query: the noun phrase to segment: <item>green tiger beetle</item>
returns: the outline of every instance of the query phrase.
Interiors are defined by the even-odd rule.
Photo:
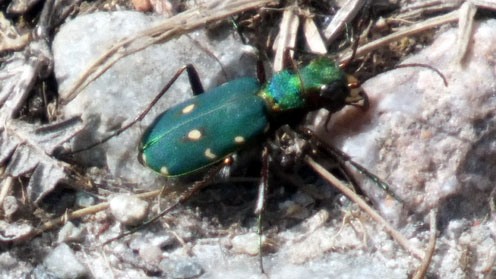
[[[139,147],[139,161],[159,175],[167,177],[179,177],[207,169],[204,179],[195,183],[187,194],[180,198],[177,204],[184,201],[206,184],[228,162],[231,155],[239,150],[262,142],[284,124],[295,124],[308,111],[324,108],[331,113],[339,110],[348,104],[357,104],[367,98],[351,88],[358,87],[356,81],[349,83],[349,76],[329,57],[319,57],[314,59],[306,66],[298,70],[293,66],[291,70],[284,70],[273,75],[266,83],[264,70],[258,70],[258,78],[250,77],[237,79],[205,92],[195,69],[191,64],[180,68],[145,110],[135,119],[98,142],[72,153],[75,153],[92,148],[123,132],[146,115],[152,107],[168,90],[179,76],[186,70],[194,93],[194,97],[169,109],[158,116],[143,134]],[[263,155],[262,181],[259,191],[256,213],[260,215],[263,208],[263,194],[267,186],[268,150],[274,149],[273,145],[265,144]],[[218,167],[208,168],[213,165]]]

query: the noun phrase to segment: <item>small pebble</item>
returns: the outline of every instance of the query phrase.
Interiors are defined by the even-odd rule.
[[[2,220],[0,220],[0,230],[2,233],[3,237],[7,238],[8,239],[21,239],[31,234],[33,230],[33,229],[32,225],[26,222],[20,221],[12,223],[9,223]]]
[[[3,202],[3,211],[6,218],[6,219],[10,219],[15,212],[17,212],[17,211],[19,207],[16,198],[13,196],[6,196]]]
[[[15,267],[18,261],[9,251],[0,254],[0,270],[7,270]]]
[[[74,225],[72,222],[67,222],[60,230],[58,234],[58,237],[57,242],[59,243],[75,241],[79,241],[82,235],[82,230]]]
[[[259,235],[254,232],[236,236],[231,240],[232,250],[233,252],[243,254],[247,254],[253,256],[254,256],[258,255],[259,251]],[[262,238],[263,243],[265,242],[265,238],[263,235]]]
[[[142,223],[146,217],[148,212],[148,202],[142,200],[136,197],[131,195],[124,194],[115,196],[110,200],[110,210],[115,219],[123,224],[128,225],[136,225]]]
[[[139,250],[139,254],[140,256],[146,263],[151,264],[155,264],[159,263],[162,257],[162,250],[157,246],[147,243],[142,243],[144,244],[140,246]]]
[[[48,271],[54,275],[54,277],[61,279],[67,279],[82,278],[88,275],[88,271],[86,267],[79,262],[72,250],[67,244],[62,243],[51,252],[45,259],[44,264]]]
[[[197,263],[193,262],[189,260],[179,260],[163,259],[159,265],[160,269],[164,272],[169,276],[173,278],[180,279],[192,278],[196,278],[203,274],[203,268]]]
[[[96,199],[95,197],[84,192],[77,192],[76,195],[76,202],[75,202],[78,207],[82,207],[83,208],[91,206],[95,204],[96,203]]]
[[[142,12],[146,12],[151,10],[152,6],[150,0],[133,0],[131,1],[136,11]]]

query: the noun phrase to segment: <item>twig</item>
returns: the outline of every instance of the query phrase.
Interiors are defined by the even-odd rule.
[[[376,221],[384,226],[385,230],[402,246],[420,260],[424,258],[424,252],[418,249],[405,238],[401,233],[396,230],[383,218],[373,209],[360,197],[345,185],[333,175],[320,165],[311,158],[307,156],[304,160],[311,167],[325,179],[338,189],[372,217]]]
[[[458,20],[459,16],[459,11],[454,11],[447,14],[433,18],[417,24],[408,27],[398,31],[394,33],[371,42],[360,47],[356,51],[355,57],[361,56],[379,48],[386,44],[400,39],[404,37],[413,35],[424,31],[430,29],[434,28],[440,25]],[[338,58],[338,63],[346,63],[350,60],[351,56],[351,50]]]
[[[327,43],[328,44],[332,43],[341,32],[344,28],[346,24],[352,20],[360,10],[366,1],[364,0],[349,0],[341,7],[333,18],[331,22],[323,32],[323,34]]]
[[[460,15],[459,22],[458,34],[457,49],[456,57],[454,62],[461,65],[465,56],[467,51],[468,45],[472,36],[473,28],[474,17],[477,10],[474,4],[468,1],[463,4],[459,10]]]
[[[430,219],[430,237],[426,252],[425,253],[425,257],[421,265],[414,276],[413,275],[412,279],[420,279],[424,278],[427,272],[429,266],[431,262],[432,257],[434,253],[436,244],[437,236],[437,210],[433,209],[431,211],[429,215]]]
[[[457,9],[447,14],[435,17],[416,24],[412,25],[387,36],[383,37],[379,39],[364,45],[362,47],[358,48],[355,55],[356,57],[364,55],[384,45],[389,43],[400,39],[404,37],[414,35],[429,29],[431,29],[444,24],[456,21],[460,19],[460,13]],[[496,10],[496,1],[492,0],[471,0],[470,2],[474,5],[479,8],[485,9]],[[346,63],[351,57],[351,50],[338,58],[338,63]]]
[[[109,206],[109,202],[104,202],[98,204],[75,211],[71,213],[66,214],[62,217],[56,218],[44,223],[41,228],[35,231],[33,236],[37,235],[45,231],[50,230],[70,220],[80,218],[90,214],[94,214],[100,211],[106,210]],[[161,190],[154,190],[156,191],[145,192],[147,193],[138,194],[135,196],[141,199],[153,198],[160,194]]]
[[[287,49],[294,49],[296,44],[297,32],[299,25],[299,18],[295,11],[295,6],[290,6],[284,10],[283,15],[281,22],[279,26],[280,31],[274,44],[275,56],[273,69],[275,73],[284,69],[284,55]],[[293,56],[294,50],[289,51],[291,59]]]
[[[13,179],[11,176],[7,176],[4,180],[4,184],[3,182],[2,187],[0,190],[0,207],[1,209],[4,200],[7,195],[12,187],[13,183]]]
[[[78,93],[109,69],[113,65],[122,58],[142,50],[154,44],[165,41],[174,37],[191,31],[212,22],[220,20],[230,16],[247,10],[261,7],[275,2],[275,0],[230,0],[219,3],[215,1],[188,10],[165,20],[156,26],[145,30],[132,37],[124,39],[112,47],[89,65],[78,78],[70,89],[65,92],[59,93],[62,98],[61,104],[66,104],[76,97]]]

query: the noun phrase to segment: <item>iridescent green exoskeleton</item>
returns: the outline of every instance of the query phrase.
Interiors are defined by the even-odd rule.
[[[144,134],[140,144],[140,161],[145,165],[161,175],[169,177],[186,175],[218,162],[227,156],[248,145],[261,141],[269,130],[272,122],[284,123],[284,118],[287,113],[325,108],[332,112],[340,109],[347,103],[350,93],[346,74],[329,58],[321,57],[312,61],[305,67],[297,71],[284,70],[275,74],[266,84],[261,86],[256,78],[243,78],[228,82],[218,87],[197,96],[170,109],[158,116]]]

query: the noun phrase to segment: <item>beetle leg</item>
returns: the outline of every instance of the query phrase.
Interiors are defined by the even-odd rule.
[[[265,205],[265,197],[268,186],[268,178],[269,158],[269,154],[268,147],[264,146],[262,154],[262,178],[261,182],[259,186],[258,196],[254,213],[258,215],[257,222],[259,238],[259,261],[260,265],[261,273],[264,273],[263,261],[262,250],[263,243],[262,234],[263,236],[262,228],[263,230],[262,221],[262,215]]]
[[[103,245],[105,245],[111,242],[122,238],[135,232],[140,230],[144,227],[154,222],[169,212],[174,209],[179,205],[185,202],[202,189],[210,185],[212,181],[226,164],[229,164],[233,161],[228,156],[224,161],[208,171],[202,179],[193,183],[187,190],[183,192],[177,200],[172,204],[150,219],[144,222],[140,225],[126,232],[121,234],[116,237],[106,241]]]
[[[305,136],[315,140],[318,147],[334,157],[338,163],[344,166],[348,163],[352,165],[358,172],[364,175],[374,182],[374,183],[389,195],[398,201],[403,203],[402,199],[395,194],[391,189],[389,185],[376,175],[372,173],[360,164],[352,160],[350,156],[334,146],[326,142],[322,139],[315,133],[309,129],[305,128],[300,129],[301,134]]]
[[[194,97],[205,92],[204,88],[199,77],[199,75],[195,67],[191,64],[187,64],[185,67],[188,75],[188,77],[193,93]]]
[[[132,126],[139,121],[141,121],[152,108],[159,100],[170,88],[181,74],[186,70],[188,74],[188,76],[194,95],[200,94],[204,92],[203,87],[200,81],[198,74],[196,70],[192,64],[187,64],[179,69],[175,74],[163,88],[160,92],[140,114],[133,120],[127,124],[116,130],[115,130],[109,135],[100,140],[89,145],[85,147],[65,153],[64,155],[69,154],[74,154],[82,152],[90,149],[106,142],[110,139],[120,134]]]
[[[265,84],[266,82],[266,72],[265,67],[262,60],[261,61],[260,56],[257,60],[257,78],[260,84]]]
[[[294,48],[290,47],[286,47],[284,50],[283,57],[283,69],[289,69],[295,72],[295,73],[298,72],[298,68],[294,60],[291,55],[291,51],[294,51]]]

